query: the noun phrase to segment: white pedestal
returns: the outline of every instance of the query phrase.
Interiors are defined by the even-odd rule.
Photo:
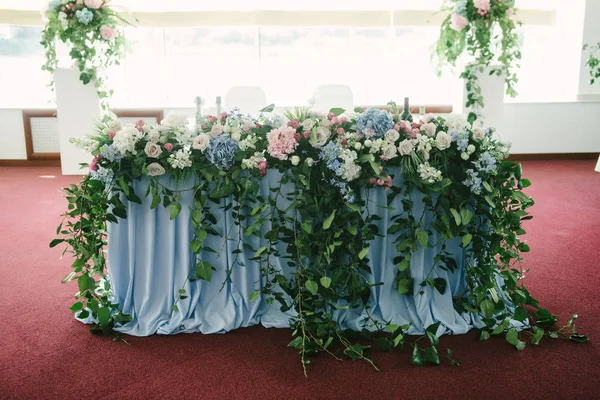
[[[596,165],[595,170],[596,172],[600,172],[600,156]]]
[[[354,108],[354,103],[352,90],[347,85],[321,85],[314,90],[313,97],[311,100],[313,111],[320,112],[328,112],[333,108],[341,108],[345,110],[349,113],[353,112]]]
[[[101,118],[101,109],[99,97],[93,84],[84,85],[79,79],[79,71],[71,68],[57,68],[55,72],[55,83],[59,140],[62,171],[63,175],[82,175],[88,173],[87,169],[80,168],[79,163],[88,163],[92,160],[92,156],[69,142],[70,138],[87,138],[94,132],[96,124]]]
[[[484,127],[495,127],[500,136],[503,132],[504,116],[504,107],[505,75],[489,75],[490,68],[489,68],[478,74],[478,81],[481,88],[481,93],[484,103],[484,107],[480,110],[482,122]],[[467,99],[467,92],[465,84],[464,91],[462,112],[466,115],[473,109],[465,107]]]

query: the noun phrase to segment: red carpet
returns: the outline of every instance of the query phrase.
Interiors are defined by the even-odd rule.
[[[410,354],[374,352],[372,356],[383,372],[378,373],[365,363],[348,361],[339,362],[326,355],[315,357],[307,379],[303,375],[297,354],[286,346],[290,339],[290,331],[256,327],[243,329],[224,335],[180,335],[169,337],[129,338],[131,346],[87,333],[87,327],[75,321],[68,310],[77,284],[61,285],[60,280],[70,269],[69,262],[59,260],[61,249],[47,248],[67,204],[57,190],[78,179],[60,176],[59,168],[0,167],[0,391],[0,398],[45,399],[105,398],[144,399],[200,398],[213,399],[259,398],[264,399],[334,398],[355,399],[380,398],[497,399],[583,399],[598,398],[600,389],[600,310],[598,298],[600,283],[600,173],[595,173],[593,161],[524,162],[524,175],[534,183],[527,191],[537,201],[532,210],[535,218],[525,226],[532,251],[526,255],[527,286],[542,304],[565,320],[575,311],[581,316],[577,322],[581,332],[591,337],[592,342],[584,345],[544,339],[540,345],[518,352],[501,337],[479,343],[475,331],[467,335],[442,338],[440,349],[449,346],[463,366],[416,367],[409,364]],[[41,175],[57,175],[51,179]]]

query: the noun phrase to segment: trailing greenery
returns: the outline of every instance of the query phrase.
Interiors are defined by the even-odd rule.
[[[517,94],[515,87],[518,80],[516,71],[520,65],[521,53],[518,34],[514,31],[522,24],[512,19],[515,13],[514,0],[446,0],[442,9],[451,12],[442,24],[434,55],[438,60],[438,74],[448,65],[455,66],[458,59],[465,53],[468,57],[468,62],[460,77],[465,80],[467,96],[465,105],[472,110],[469,114],[469,121],[473,121],[479,117],[484,106],[484,101],[478,79],[479,74],[486,73],[505,76],[506,93],[514,98]]]
[[[130,24],[118,15],[110,6],[109,0],[51,0],[44,12],[45,26],[43,30],[41,43],[45,49],[45,62],[41,69],[53,73],[59,64],[56,49],[57,39],[69,46],[69,56],[80,73],[79,77],[83,84],[94,83],[103,109],[108,111],[108,102],[114,91],[107,88],[104,73],[111,66],[118,65],[127,48],[127,43],[122,33],[117,29],[119,25]]]
[[[600,76],[600,53],[600,41],[594,45],[584,44],[583,49],[584,51],[588,51],[588,58],[586,61],[586,65],[589,69],[589,73],[590,77],[589,82],[592,86]]]
[[[528,343],[537,345],[543,337],[566,336],[577,342],[588,339],[575,333],[574,318],[565,327],[553,330],[557,317],[541,307],[523,285],[520,254],[530,248],[521,238],[533,200],[522,191],[531,183],[521,177],[521,165],[506,160],[507,148],[494,138],[492,129],[484,130],[458,115],[409,123],[398,118],[402,111],[394,108],[391,112],[370,109],[359,115],[335,109],[325,116],[301,109],[286,113],[288,121],[264,115],[255,118],[237,113],[205,117],[195,133],[186,127],[185,117],[169,116],[157,127],[138,121],[137,126],[103,125],[92,139],[79,143],[94,155],[89,174],[80,183],[64,190],[70,206],[51,246],[65,243],[74,256],[73,270],[63,281],[77,280],[79,287],[73,312],[89,313],[105,335],[128,318],[111,298],[103,249],[106,244],[106,225],[127,217],[125,201],[141,203],[141,193],[135,193],[133,182],[144,178],[149,184],[145,196],[151,198],[151,208],[166,207],[174,220],[185,205],[190,207],[194,238],[189,245],[196,258],[173,306],[173,313],[179,312],[179,301],[188,297],[186,288],[197,280],[211,281],[214,266],[205,259],[206,254],[222,251],[205,245],[208,236],[218,236],[235,248],[232,254],[253,253],[245,265],[236,257],[226,267],[229,280],[234,268],[259,269],[263,278],[247,301],[277,302],[283,311],[293,310],[291,347],[298,350],[305,374],[312,355],[323,351],[337,358],[361,359],[377,368],[368,353],[374,344],[384,350],[411,348],[411,360],[415,365],[438,364],[444,357],[457,364],[450,351],[442,356],[438,351],[438,335],[445,330],[439,322],[424,328],[425,335],[412,342],[405,336],[410,326],[376,319],[371,312],[373,286],[390,285],[410,302],[420,295],[451,290],[440,272],[464,269],[467,289],[462,293],[452,293],[455,310],[482,320],[481,340],[500,334],[520,351]],[[371,241],[385,235],[393,237],[395,247],[387,250],[399,272],[393,282],[373,282],[369,262]],[[342,331],[334,315],[349,309],[367,316],[362,331],[356,334]],[[413,254],[423,248],[435,253],[434,264],[427,266],[425,279],[416,281],[410,267]],[[176,184],[193,179],[193,204],[183,204]],[[231,227],[220,226],[209,205],[216,203],[232,216]],[[265,196],[259,189],[262,178],[277,173],[278,181]],[[386,232],[376,224],[381,218],[372,207],[392,213]],[[387,204],[376,204],[372,193],[386,190]],[[420,193],[423,212],[416,212],[414,193]],[[465,263],[460,265],[453,250],[459,244]],[[171,176],[173,185],[166,185],[163,176]],[[287,273],[274,260],[285,261]],[[518,331],[519,321],[530,328]]]

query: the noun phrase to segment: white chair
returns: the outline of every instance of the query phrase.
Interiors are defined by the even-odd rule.
[[[354,108],[354,103],[352,90],[347,85],[320,85],[313,91],[313,98],[309,101],[311,104],[314,111],[321,112],[327,112],[332,108],[342,108],[350,112],[352,112]]]
[[[255,86],[236,86],[229,89],[226,94],[224,100],[224,110],[228,111],[235,107],[239,108],[242,112],[249,113],[258,113],[259,110],[267,106],[265,93],[261,87]]]

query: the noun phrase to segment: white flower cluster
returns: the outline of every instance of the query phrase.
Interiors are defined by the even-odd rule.
[[[83,150],[88,153],[91,152],[97,148],[98,144],[98,142],[88,138],[78,139],[80,138],[70,138],[69,141],[71,143],[76,147]]]
[[[434,183],[442,180],[442,176],[440,171],[433,167],[427,162],[419,165],[418,172],[422,180],[428,183]]]
[[[127,153],[136,154],[135,146],[140,139],[144,136],[144,133],[140,131],[133,126],[127,126],[117,132],[116,133],[113,139],[113,145],[117,151],[123,156],[126,156]]]
[[[464,115],[455,113],[451,113],[446,119],[446,124],[450,131],[457,131],[470,128],[469,127],[469,123]]]
[[[190,146],[185,146],[184,148],[179,150],[175,153],[170,155],[168,161],[171,166],[176,169],[177,168],[183,169],[187,167],[192,167],[192,162],[190,158],[191,154]]]
[[[207,149],[210,142],[211,137],[207,134],[202,133],[197,136],[193,139],[192,146],[193,149],[199,150],[204,153],[205,150]]]
[[[250,134],[244,139],[239,141],[238,144],[240,150],[245,151],[249,149],[256,149],[256,143],[258,138],[254,134]]]
[[[243,169],[247,169],[258,168],[258,163],[262,161],[266,161],[264,154],[264,150],[261,152],[255,152],[250,158],[244,159],[241,161],[241,165]]]
[[[343,164],[340,166],[339,175],[342,179],[349,182],[357,179],[360,175],[362,168],[355,162],[358,156],[354,150],[348,149],[343,149],[338,157],[339,159],[343,160]]]
[[[432,142],[435,143],[433,139],[426,135],[417,134],[416,139],[416,143],[417,151],[423,160],[427,161],[430,157],[430,152],[432,148]]]

